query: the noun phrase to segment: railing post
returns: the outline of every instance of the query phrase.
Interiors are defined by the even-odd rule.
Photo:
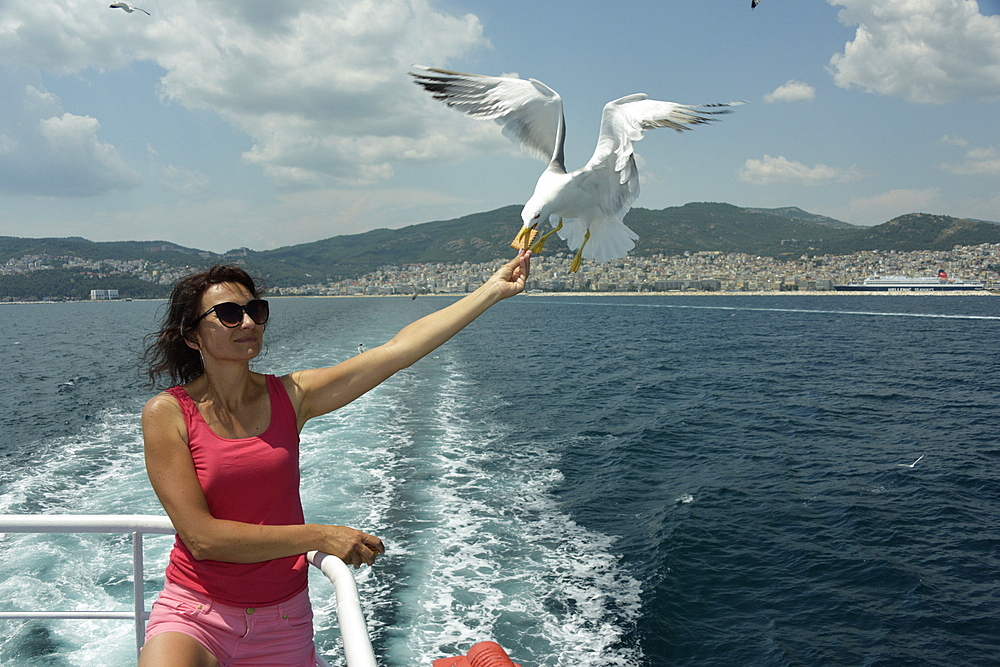
[[[307,560],[322,571],[334,586],[336,599],[336,609],[343,642],[346,662],[349,667],[377,667],[367,627],[361,607],[355,579],[348,566],[339,558],[319,551],[311,551],[306,554]]]
[[[135,629],[137,652],[140,652],[144,643],[145,629],[144,575],[143,550],[143,540],[141,531],[137,530],[133,533],[133,587],[135,620]]]

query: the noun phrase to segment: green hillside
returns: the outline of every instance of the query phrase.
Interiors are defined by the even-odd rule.
[[[240,261],[274,287],[297,286],[358,277],[381,266],[411,263],[480,263],[511,255],[509,244],[520,226],[520,206],[511,206],[450,220],[429,222],[392,230],[380,229],[260,252],[241,249],[220,255],[159,241],[95,242],[80,238],[41,239],[0,237],[0,263],[6,263],[14,275],[0,275],[0,297],[53,296],[85,297],[91,290],[131,281],[123,296],[163,295],[167,289],[153,281],[152,271],[175,271],[225,261]],[[692,203],[658,210],[634,208],[625,221],[639,235],[634,256],[669,255],[703,251],[737,252],[780,258],[795,258],[805,255],[845,255],[867,250],[949,250],[955,246],[1000,243],[1000,224],[918,213],[905,215],[873,227],[859,227],[790,207],[774,209],[743,208],[723,203]],[[50,267],[45,271],[28,270],[22,257],[50,257],[36,262]],[[66,257],[89,261],[92,265],[82,267],[66,261]],[[546,251],[566,247],[557,239],[552,239]]]
[[[122,261],[139,260],[176,262],[176,266],[183,266],[191,261],[190,255],[204,252],[191,248],[187,248],[163,241],[129,241],[95,242],[79,237],[49,238],[28,238],[5,236],[0,236],[0,265],[12,259],[30,255],[71,256],[83,259],[98,260],[118,260]]]

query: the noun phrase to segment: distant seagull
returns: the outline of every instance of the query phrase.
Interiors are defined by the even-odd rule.
[[[131,13],[135,11],[140,11],[147,14],[151,16],[149,12],[142,8],[136,7],[124,2],[117,2],[110,5],[110,8],[117,8],[122,9],[127,12]]]
[[[521,214],[523,225],[513,244],[523,243],[540,221],[547,220],[555,228],[540,238],[531,248],[533,252],[540,252],[547,238],[557,232],[576,253],[569,271],[578,271],[582,257],[602,262],[625,256],[639,237],[622,221],[639,193],[639,179],[632,144],[642,138],[646,130],[667,126],[679,132],[715,120],[710,116],[732,112],[727,107],[737,104],[684,105],[647,99],[645,94],[629,95],[605,104],[596,151],[584,167],[567,173],[564,163],[565,124],[562,101],[557,93],[538,80],[468,74],[414,65],[409,74],[436,99],[471,116],[494,121],[503,127],[502,132],[527,154],[548,162]]]
[[[921,456],[912,463],[910,464],[896,464],[900,467],[904,467],[913,468],[916,464],[918,462],[924,457],[923,453]]]
[[[415,285],[411,284],[411,286],[410,286],[412,290],[411,300],[415,300],[417,298],[418,294],[417,289]]]
[[[359,355],[360,354],[365,352],[364,346],[362,342],[360,345],[359,343],[357,350]]]
[[[760,0],[751,0],[751,9],[755,8],[759,3]]]

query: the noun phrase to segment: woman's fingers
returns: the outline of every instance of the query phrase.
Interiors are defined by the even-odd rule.
[[[320,549],[339,557],[348,565],[357,569],[363,564],[372,565],[379,553],[385,553],[385,548],[381,539],[376,536],[351,528],[342,526],[328,526],[330,542],[327,547]]]

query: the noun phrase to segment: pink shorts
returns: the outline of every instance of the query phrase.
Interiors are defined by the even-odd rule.
[[[194,638],[217,659],[222,667],[250,665],[300,667],[315,667],[316,661],[312,622],[313,616],[307,589],[286,602],[264,607],[250,608],[236,607],[212,601],[204,595],[168,581],[152,608],[145,635],[146,641],[163,632],[179,632]]]

